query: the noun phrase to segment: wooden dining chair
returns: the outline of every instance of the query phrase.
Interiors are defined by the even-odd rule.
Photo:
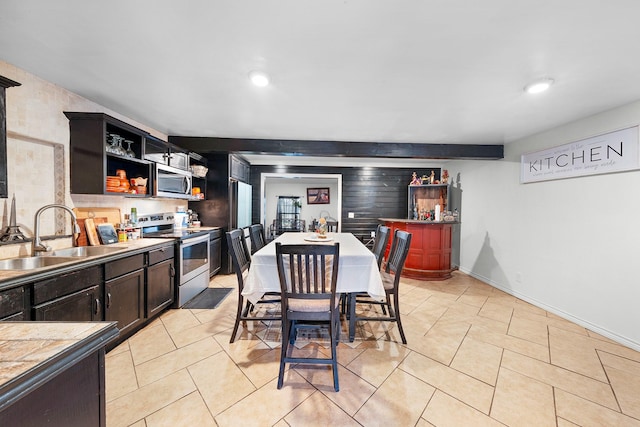
[[[254,224],[249,227],[249,235],[251,243],[251,254],[253,254],[260,249],[266,245],[266,240],[264,232],[264,228],[262,224]]]
[[[331,221],[327,220],[326,224],[327,226],[327,231],[330,232],[338,232],[338,221]]]
[[[372,251],[375,255],[378,267],[378,270],[380,270],[384,256],[385,251],[389,241],[390,233],[390,228],[386,226],[382,225],[378,225],[376,232]]]
[[[340,331],[340,316],[336,294],[339,258],[339,242],[332,245],[321,244],[317,245],[283,245],[277,241],[276,246],[276,258],[282,298],[282,340],[281,357],[277,389],[282,388],[286,364],[327,364],[332,366],[335,392],[339,391],[337,357],[336,349]],[[331,358],[293,356],[294,348],[298,328],[317,328],[322,327],[328,330],[331,352]]]
[[[380,270],[384,256],[385,251],[389,241],[390,233],[389,227],[382,225],[378,225],[375,235],[372,251],[376,258],[378,270]],[[355,294],[343,294],[341,298],[341,311],[343,314],[347,314],[347,307],[351,298],[362,297],[366,297],[367,293],[361,293]],[[382,305],[383,314],[386,314],[386,308]]]
[[[349,339],[353,340],[355,333],[355,325],[357,321],[389,321],[397,323],[400,334],[403,344],[407,343],[403,329],[400,315],[399,302],[399,287],[401,274],[409,251],[412,234],[405,231],[396,229],[385,268],[380,274],[385,289],[386,299],[383,303],[361,295],[350,298],[349,305]],[[360,303],[376,305],[380,305],[386,309],[381,316],[365,316],[356,314],[356,305]]]
[[[281,314],[264,314],[258,317],[254,312],[255,306],[242,295],[244,287],[244,281],[249,270],[251,260],[244,233],[243,229],[236,229],[226,233],[229,253],[232,259],[233,268],[236,274],[238,283],[238,301],[236,317],[230,340],[230,344],[234,341],[241,320],[246,328],[246,320],[256,321],[273,320],[281,320]],[[258,304],[273,304],[280,303],[280,294],[271,292],[265,294]]]

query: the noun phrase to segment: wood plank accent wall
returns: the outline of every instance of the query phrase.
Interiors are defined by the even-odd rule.
[[[350,232],[358,237],[366,240],[379,224],[378,218],[382,217],[393,218],[406,218],[407,212],[407,187],[411,180],[412,172],[416,171],[419,175],[428,174],[432,170],[436,171],[436,177],[439,178],[439,169],[427,166],[422,169],[414,168],[331,167],[300,166],[293,166],[251,165],[252,201],[252,222],[257,224],[260,220],[260,186],[262,173],[327,174],[342,174],[342,216],[339,220],[342,225],[342,232]],[[355,212],[355,219],[348,218],[348,212]]]

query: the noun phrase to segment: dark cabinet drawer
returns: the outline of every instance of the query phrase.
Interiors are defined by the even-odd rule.
[[[150,251],[149,254],[149,265],[153,265],[158,263],[169,259],[173,260],[175,255],[175,248],[172,244],[171,246],[162,247],[162,248]]]
[[[24,312],[25,308],[25,292],[24,287],[19,287],[0,292],[0,319],[9,320],[4,318],[13,317]],[[10,320],[25,320],[23,319],[16,319],[14,318]]]
[[[129,257],[114,261],[105,264],[105,280],[109,280],[116,277],[126,274],[144,267],[144,254],[137,254]]]
[[[210,240],[218,239],[223,237],[223,232],[222,228],[217,228],[215,229],[210,231]]]
[[[14,322],[21,321],[27,321],[31,319],[27,318],[27,314],[23,311],[10,316],[4,318],[0,318],[1,321],[16,321]]]
[[[35,283],[33,289],[33,299],[35,305],[61,297],[95,285],[100,285],[103,281],[102,270],[102,266],[95,266],[65,274],[49,279]]]

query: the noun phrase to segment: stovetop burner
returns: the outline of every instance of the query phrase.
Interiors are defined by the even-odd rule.
[[[157,214],[139,215],[138,222],[142,229],[142,237],[159,238],[170,238],[183,240],[185,239],[197,237],[209,234],[208,230],[191,229],[181,228],[175,228],[174,221],[174,214],[170,213],[161,213]]]

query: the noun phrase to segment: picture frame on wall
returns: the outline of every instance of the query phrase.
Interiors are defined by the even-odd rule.
[[[328,187],[323,187],[321,188],[307,188],[307,204],[330,204],[330,192]]]

